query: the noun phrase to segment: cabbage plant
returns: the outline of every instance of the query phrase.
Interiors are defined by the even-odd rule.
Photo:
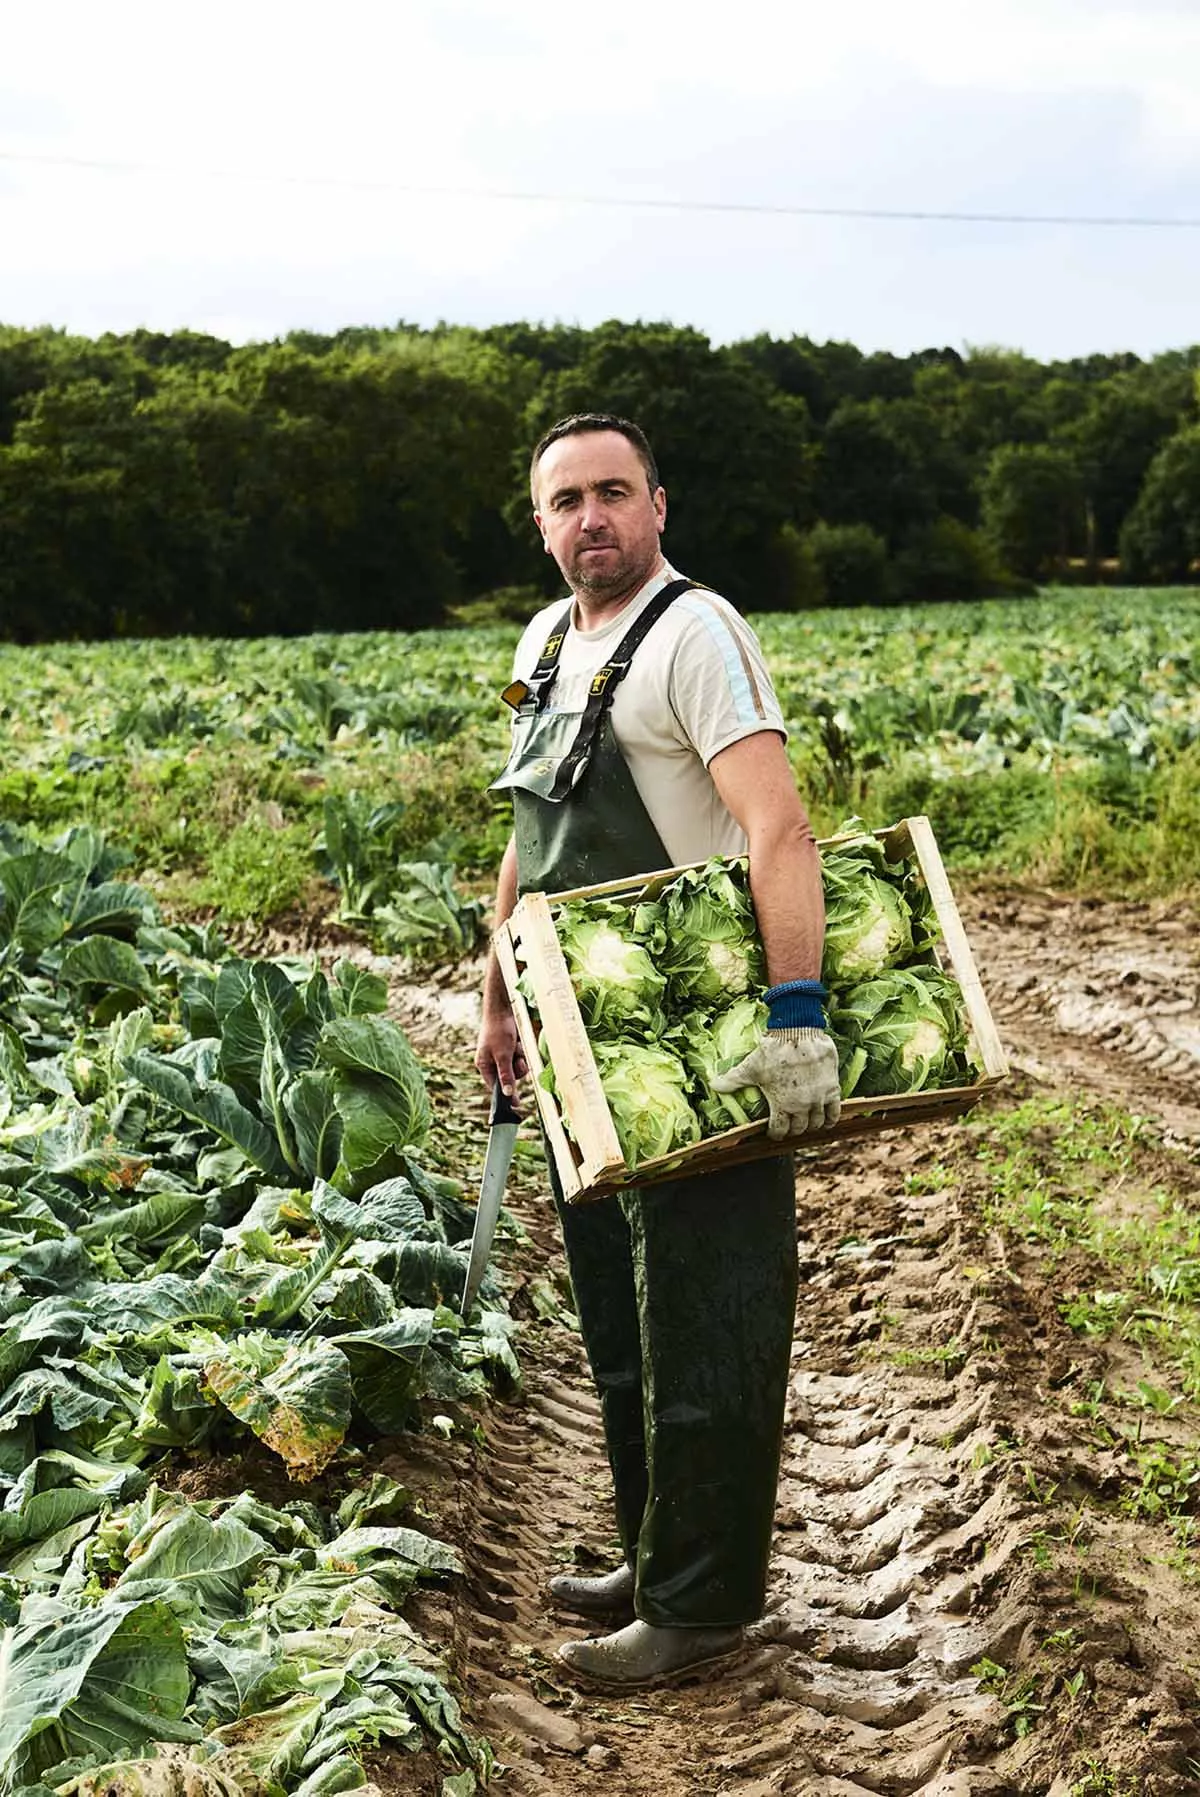
[[[684,871],[661,895],[659,902],[665,937],[663,959],[673,1008],[684,1013],[698,1007],[723,1006],[762,987],[765,976],[765,965],[744,862],[725,862],[715,859],[701,869]]]
[[[852,982],[873,977],[912,955],[913,942],[910,912],[899,889],[855,859],[843,863],[832,854],[823,862],[826,914],[822,975],[827,985]]]
[[[680,1026],[684,1060],[697,1085],[696,1105],[706,1135],[741,1126],[767,1115],[767,1103],[758,1087],[749,1084],[729,1094],[712,1090],[713,1077],[728,1072],[758,1046],[767,1022],[767,1007],[760,999],[747,995],[711,1017],[696,1012]]]
[[[841,826],[842,833],[857,829],[858,833],[828,847],[822,854],[821,866],[826,915],[822,977],[827,985],[858,982],[915,959],[933,944],[939,933],[936,915],[925,885],[912,862],[888,862],[881,842],[863,828],[856,818]]]
[[[619,1044],[598,1042],[593,1045],[600,1077],[626,1161],[631,1167],[698,1142],[703,1132],[689,1098],[687,1067],[668,1047],[627,1041]]]
[[[666,981],[650,951],[657,946],[652,908],[639,906],[636,911],[613,901],[578,901],[563,904],[558,915],[558,934],[588,1033],[600,1041],[654,1031],[661,1028]]]
[[[842,1096],[866,1097],[910,1092],[971,1083],[977,1075],[969,1056],[959,988],[955,982],[935,967],[895,969],[836,994],[830,1012],[830,1029],[838,1046]]]

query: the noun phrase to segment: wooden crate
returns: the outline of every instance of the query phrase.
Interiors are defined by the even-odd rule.
[[[781,1144],[766,1138],[766,1119],[718,1134],[669,1155],[645,1161],[633,1170],[626,1164],[556,931],[554,907],[574,898],[609,898],[632,902],[653,898],[682,871],[682,867],[551,895],[527,893],[495,935],[496,951],[531,1076],[531,1086],[566,1199],[579,1202],[675,1176],[699,1174],[808,1143],[852,1136],[966,1111],[1007,1074],[1007,1062],[982,989],[975,963],[928,818],[918,815],[878,833],[889,861],[916,860],[942,930],[936,957],[961,987],[974,1059],[983,1067],[979,1079],[969,1086],[843,1101],[839,1124],[817,1136],[794,1137]],[[557,1092],[549,1093],[539,1081],[548,1059],[553,1064]],[[523,974],[533,991],[537,1020],[518,985]]]

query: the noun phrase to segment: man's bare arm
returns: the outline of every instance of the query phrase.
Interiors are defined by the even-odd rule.
[[[819,858],[808,817],[796,791],[781,737],[763,731],[728,747],[709,766],[720,796],[746,832],[749,842],[750,880],[771,986],[790,986],[790,982],[819,980],[824,936],[824,909]],[[767,1136],[777,1141],[834,1126],[840,1113],[838,1055],[814,992],[792,988],[769,999],[768,1025],[759,1044],[740,1062],[713,1082],[716,1091],[729,1091],[744,1083],[759,1086],[769,1106]]]
[[[708,768],[721,799],[748,836],[751,891],[766,953],[769,984],[820,978],[824,930],[824,907],[819,858],[811,825],[796,787],[782,738],[773,731],[763,731],[734,743],[714,757]]]
[[[498,1082],[505,1093],[511,1097],[517,1082],[528,1071],[517,1035],[515,1022],[494,948],[489,952],[482,995],[482,1014],[475,1064],[489,1090]],[[502,859],[498,878],[495,911],[496,926],[508,919],[516,904],[518,879],[515,840],[511,837]]]

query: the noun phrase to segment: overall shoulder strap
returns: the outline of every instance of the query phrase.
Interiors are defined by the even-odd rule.
[[[557,675],[562,646],[571,623],[573,606],[569,605],[556,622],[542,649],[537,662],[527,682],[519,679],[513,681],[501,693],[502,700],[523,715],[541,710]]]
[[[652,627],[678,597],[696,585],[690,579],[680,578],[665,585],[646,606],[622,639],[610,659],[597,671],[592,680],[587,701],[574,742],[560,765],[549,798],[560,801],[572,790],[577,770],[589,758],[603,717],[612,704],[618,685],[628,671],[633,655]],[[555,649],[555,664],[560,645]]]
[[[537,663],[530,676],[530,686],[536,687],[557,673],[562,646],[571,624],[573,605],[569,603],[566,609],[556,622],[543,647]]]

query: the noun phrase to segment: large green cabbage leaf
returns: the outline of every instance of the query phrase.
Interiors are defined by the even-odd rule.
[[[158,1739],[195,1740],[201,1731],[182,1722],[190,1687],[182,1626],[167,1605],[158,1601],[110,1602],[81,1608],[57,1599],[29,1598],[22,1606],[19,1621],[0,1630],[0,1788],[6,1792],[35,1781],[47,1770],[78,1755],[101,1760],[125,1756]]]
[[[318,1336],[305,1341],[289,1341],[258,1332],[242,1334],[227,1342],[213,1337],[204,1354],[205,1381],[214,1396],[280,1456],[298,1479],[310,1479],[323,1470],[345,1437],[351,1415],[351,1374],[348,1360],[333,1344]]]

